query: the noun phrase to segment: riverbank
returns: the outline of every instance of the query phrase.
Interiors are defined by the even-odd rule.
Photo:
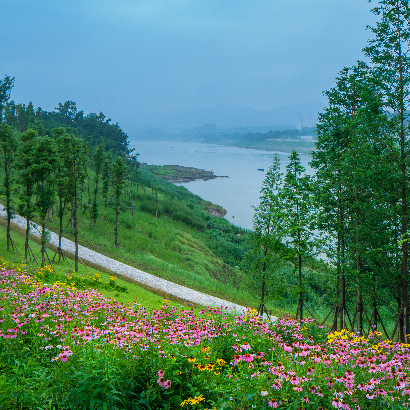
[[[198,180],[202,180],[206,181],[211,179],[222,178],[228,178],[228,176],[219,176],[215,175],[213,171],[209,171],[192,167],[188,167],[177,165],[146,165],[144,168],[155,175],[172,183],[184,183],[193,181]]]

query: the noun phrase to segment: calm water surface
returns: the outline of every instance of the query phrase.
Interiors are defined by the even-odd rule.
[[[252,229],[252,222],[254,211],[251,207],[259,204],[260,189],[267,170],[271,165],[274,152],[191,142],[155,141],[134,141],[130,140],[130,147],[140,154],[138,158],[140,162],[145,162],[151,165],[180,165],[213,171],[217,175],[230,177],[228,178],[221,178],[205,181],[199,180],[180,184],[204,199],[221,206],[227,210],[226,219],[239,226],[248,229]],[[309,154],[300,154],[302,163],[309,174],[314,173],[308,165],[311,158]],[[285,173],[289,154],[278,152],[281,162],[281,170]],[[264,168],[264,172],[257,170]]]

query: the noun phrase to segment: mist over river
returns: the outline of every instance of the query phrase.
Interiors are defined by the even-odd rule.
[[[130,140],[130,148],[135,148],[135,152],[139,154],[138,160],[152,165],[177,165],[197,168],[212,171],[219,176],[226,176],[230,178],[218,178],[206,181],[198,180],[180,184],[204,199],[221,206],[227,210],[226,219],[238,226],[248,229],[252,229],[252,221],[254,213],[252,207],[259,204],[260,189],[267,170],[271,165],[274,152],[192,142],[166,141],[142,141]],[[314,173],[308,164],[312,157],[307,154],[300,154],[301,162],[309,174]],[[285,174],[289,153],[277,152],[281,161],[281,170]],[[257,170],[264,168],[264,172]]]

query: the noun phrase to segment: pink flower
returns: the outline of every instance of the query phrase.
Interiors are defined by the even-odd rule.
[[[299,379],[295,376],[294,376],[290,379],[290,383],[293,385],[298,385],[299,383]]]
[[[283,347],[285,352],[292,352],[292,347],[290,345],[286,344],[285,343],[284,347]]]
[[[169,380],[167,380],[163,385],[164,388],[167,389],[171,387],[171,381]]]
[[[342,404],[338,398],[333,398],[332,405],[333,407],[338,408],[342,408]]]
[[[269,401],[268,405],[273,408],[277,408],[278,407],[278,403],[274,400],[270,400],[272,401]]]
[[[267,390],[263,389],[261,392],[261,394],[263,397],[267,395],[268,394]]]

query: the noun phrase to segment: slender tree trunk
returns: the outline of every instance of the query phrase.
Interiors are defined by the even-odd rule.
[[[96,184],[94,194],[94,195],[93,214],[95,210],[94,221],[94,228],[96,227],[96,223],[97,207],[97,198],[98,190],[99,174],[96,169]]]
[[[90,186],[90,176],[88,172],[88,208],[91,209],[91,201]]]
[[[5,184],[6,196],[6,216],[7,222],[6,235],[7,247],[7,251],[10,251],[11,241],[11,197],[10,176],[10,172],[8,162],[8,157],[5,151],[5,161],[4,165],[5,171]]]
[[[155,187],[155,191],[156,205],[156,218],[158,218],[158,200],[157,191],[157,187]]]
[[[26,223],[25,240],[25,260],[27,263],[28,258],[29,242],[30,221],[29,217],[28,216],[26,219]]]
[[[119,217],[118,206],[116,210],[115,228],[114,232],[115,238],[115,247],[118,248],[118,215]]]
[[[266,263],[266,259],[268,251],[268,250],[265,246],[264,253],[264,260],[262,268],[262,281],[261,294],[260,313],[261,317],[263,314],[264,302],[265,292],[266,272],[266,267],[267,269]]]
[[[78,253],[78,234],[77,215],[77,205],[78,207],[77,197],[78,193],[77,192],[77,187],[75,187],[74,202],[74,211],[73,215],[74,225],[74,232],[75,252],[75,272],[78,272],[78,264],[79,260]]]
[[[44,268],[45,264],[45,253],[46,235],[46,231],[45,227],[46,223],[46,214],[44,213],[41,217],[41,224],[42,228],[41,239],[41,252],[42,258],[41,267]]]
[[[63,201],[61,196],[60,195],[59,202],[59,242],[58,246],[59,262],[61,262],[62,256],[62,246],[61,248],[63,229]]]
[[[72,209],[71,213],[71,217],[70,226],[71,234],[73,234],[74,228],[74,199],[72,199],[71,202],[71,209]]]
[[[363,303],[362,294],[361,283],[361,279],[360,275],[361,275],[360,257],[357,257],[357,270],[359,273],[358,285],[357,296],[357,304],[356,308],[357,312],[357,330],[360,336],[364,335],[363,334]]]
[[[346,282],[344,268],[343,264],[342,263],[341,278],[341,302],[340,306],[341,312],[341,327],[342,329],[346,329]],[[344,241],[342,238],[342,261],[344,258]]]
[[[300,254],[299,253],[298,258],[299,282],[300,291],[299,295],[300,317],[300,320],[303,320],[303,299],[302,280],[302,255]]]
[[[400,135],[401,157],[401,177],[402,181],[401,188],[401,223],[402,245],[402,254],[401,277],[401,296],[403,307],[403,324],[404,328],[403,331],[404,337],[401,337],[401,341],[408,343],[410,330],[409,327],[409,300],[407,278],[408,238],[407,233],[407,194],[406,159],[405,151],[404,112],[404,108],[401,104],[400,111],[400,119],[401,125]],[[401,69],[400,74],[401,82],[403,73]]]

